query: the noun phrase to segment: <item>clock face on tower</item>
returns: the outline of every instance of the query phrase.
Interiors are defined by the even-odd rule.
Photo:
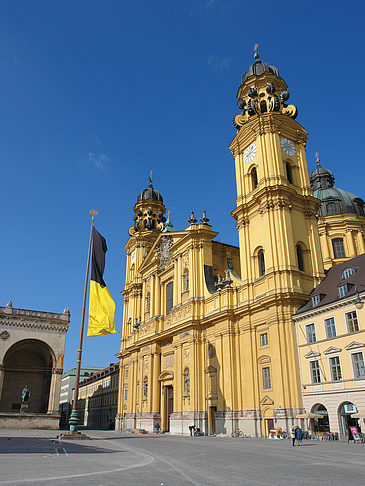
[[[253,143],[245,150],[244,155],[244,160],[246,163],[250,163],[255,157],[257,152],[257,148],[255,144]]]
[[[294,144],[289,140],[285,138],[282,138],[281,141],[281,145],[282,149],[287,155],[291,156],[295,155],[296,151]]]

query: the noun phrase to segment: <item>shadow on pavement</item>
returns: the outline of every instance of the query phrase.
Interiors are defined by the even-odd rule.
[[[58,440],[46,438],[38,438],[20,437],[12,438],[0,437],[0,454],[65,454],[64,448],[68,454],[103,454],[120,453],[120,450],[116,451],[99,447],[95,447],[91,442],[87,445],[83,442],[63,441],[59,442]]]

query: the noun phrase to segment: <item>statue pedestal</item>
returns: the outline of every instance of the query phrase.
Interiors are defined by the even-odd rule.
[[[20,409],[20,413],[28,413],[29,404],[25,402],[24,402],[22,403],[21,404]]]
[[[63,433],[59,435],[58,434],[58,439],[63,440],[90,440],[90,437],[83,433],[78,431],[67,431]]]

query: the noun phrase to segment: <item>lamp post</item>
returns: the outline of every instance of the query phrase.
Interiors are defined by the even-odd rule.
[[[355,287],[356,292],[355,307],[360,310],[362,309],[364,304],[363,305],[363,301],[360,296],[360,295],[356,286]]]

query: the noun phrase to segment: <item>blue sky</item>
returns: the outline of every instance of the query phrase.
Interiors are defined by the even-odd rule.
[[[185,229],[191,208],[198,217],[205,208],[213,228],[226,243],[237,244],[237,234],[230,212],[235,206],[236,189],[233,158],[227,146],[236,133],[231,121],[237,113],[236,95],[242,75],[253,61],[253,45],[258,42],[261,59],[276,66],[290,88],[290,102],[299,107],[298,121],[309,131],[307,155],[310,170],[315,169],[314,154],[318,151],[323,165],[333,171],[338,186],[365,198],[363,159],[364,65],[364,4],[359,1],[337,2],[289,2],[222,0],[149,1],[79,0],[10,0],[0,2],[0,148],[2,181],[1,198],[2,217],[0,305],[12,299],[15,307],[60,312],[67,306],[71,309],[71,323],[66,346],[65,371],[75,366],[90,220],[89,208],[97,208],[96,228],[105,236],[109,247],[104,278],[117,303],[116,328],[121,330],[122,304],[120,293],[124,285],[126,232],[132,223],[133,206],[140,191],[146,187],[149,171],[153,169],[153,183],[163,196],[176,230]],[[114,361],[120,345],[120,334],[84,340],[83,365],[105,366]]]

